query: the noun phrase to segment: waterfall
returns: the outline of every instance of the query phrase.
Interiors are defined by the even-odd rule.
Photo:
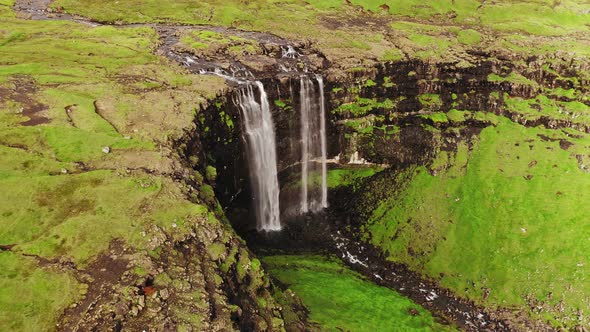
[[[323,78],[319,74],[317,78],[320,94],[320,134],[321,156],[322,175],[321,194],[321,202],[322,208],[328,208],[327,195],[327,147],[325,111],[324,85]]]
[[[256,81],[254,84],[249,82],[238,94],[237,103],[242,112],[249,170],[258,231],[277,231],[281,229],[279,203],[279,187],[277,175],[277,163],[275,137],[275,132],[267,96],[262,82]],[[255,83],[260,95],[260,102],[256,101],[254,90]]]
[[[303,214],[310,211],[316,212],[328,206],[327,199],[327,170],[326,157],[327,153],[326,138],[325,105],[323,80],[321,76],[317,76],[319,96],[316,96],[316,91],[313,81],[306,75],[301,75],[300,80],[301,138],[301,163],[302,167],[301,176],[301,187],[300,210]],[[320,173],[321,182],[318,188],[309,184],[316,185],[314,179],[317,178],[317,173]],[[320,165],[318,170],[318,160]]]
[[[262,82],[250,80],[254,76],[244,67],[231,67],[227,70],[217,67],[200,68],[199,73],[219,76],[240,86],[240,90],[236,93],[234,101],[241,112],[247,161],[249,168],[253,205],[258,231],[281,231],[280,210],[280,189],[278,179],[276,142],[275,131],[268,98]],[[305,67],[300,77],[300,115],[301,189],[300,193],[292,192],[300,198],[290,196],[285,205],[294,207],[286,209],[286,215],[291,216],[320,211],[328,206],[327,183],[327,150],[324,83],[321,75],[311,75]],[[290,60],[303,56],[291,46],[283,47],[283,58]],[[185,57],[181,61],[189,67],[197,63],[197,58]],[[280,67],[286,72],[295,72],[299,69],[285,66],[282,62]],[[291,145],[289,150],[299,152],[299,148]],[[297,137],[294,131],[290,137]],[[294,97],[293,89],[290,96]]]
[[[311,106],[309,95],[310,90],[309,87],[310,82],[309,78],[302,76],[300,82],[301,126],[301,163],[302,167],[301,176],[301,212],[306,213],[309,211],[308,196],[308,184],[309,152],[310,147],[312,139],[310,137],[310,123],[309,118]]]

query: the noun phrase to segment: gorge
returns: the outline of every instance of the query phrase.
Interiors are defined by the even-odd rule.
[[[132,3],[124,0],[105,6],[88,0],[20,1],[0,1],[0,117],[0,184],[7,195],[0,205],[0,329],[5,330],[157,330],[214,331],[393,330],[540,331],[588,329],[588,239],[590,74],[587,6],[569,0],[558,3],[443,1],[434,4],[360,1],[260,1]]]

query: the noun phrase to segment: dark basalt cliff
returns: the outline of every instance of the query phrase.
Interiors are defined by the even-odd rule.
[[[466,66],[456,63],[428,63],[420,61],[410,61],[380,64],[371,68],[357,68],[347,71],[325,68],[328,117],[328,154],[330,158],[339,157],[339,162],[345,164],[355,152],[369,163],[393,165],[429,164],[438,149],[451,150],[455,140],[468,140],[493,122],[485,113],[504,117],[528,127],[542,126],[549,129],[571,128],[585,132],[590,132],[590,124],[540,113],[536,115],[508,107],[506,99],[534,99],[548,89],[574,89],[586,94],[589,83],[579,78],[586,65],[571,66],[559,65],[548,67],[540,59],[499,59],[487,54],[478,54],[473,64]],[[244,155],[240,111],[230,90],[227,94],[218,97],[194,120],[198,129],[190,141],[183,145],[186,155],[194,156],[192,165],[202,170],[209,166],[216,167],[218,174],[216,192],[223,205],[228,204],[239,193],[247,189],[248,172]],[[271,105],[277,138],[278,165],[279,173],[287,171],[299,162],[299,80],[297,74],[285,75],[280,79],[273,78],[263,79]],[[452,110],[471,111],[476,114],[458,119],[452,118],[438,122],[435,116],[447,114]],[[548,96],[552,100],[570,102],[577,100],[561,96]],[[514,76],[522,77],[522,80],[510,80]],[[586,99],[583,103],[590,104]]]

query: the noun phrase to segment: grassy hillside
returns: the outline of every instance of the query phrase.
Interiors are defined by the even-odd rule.
[[[587,32],[589,28],[583,25],[590,23],[590,18],[586,15],[590,5],[572,1],[555,2],[546,0],[534,2],[524,1],[501,1],[488,4],[473,0],[446,0],[428,4],[414,0],[399,1],[395,0],[353,0],[346,4],[343,0],[313,1],[292,0],[232,1],[211,1],[201,2],[168,0],[163,2],[148,1],[140,3],[113,1],[107,5],[86,0],[59,0],[53,4],[53,8],[62,8],[104,21],[138,22],[153,21],[175,21],[194,24],[207,24],[229,26],[245,26],[268,29],[269,23],[278,26],[283,18],[299,21],[313,21],[323,14],[333,14],[339,11],[361,9],[378,14],[389,15],[400,18],[429,19],[458,25],[477,26],[502,31],[549,35],[562,35],[578,32]]]
[[[365,227],[366,238],[386,252],[390,260],[407,264],[458,293],[483,304],[530,310],[557,325],[573,326],[589,324],[581,313],[590,310],[587,295],[590,291],[587,277],[590,272],[588,258],[590,229],[587,222],[589,215],[587,202],[590,197],[590,178],[587,152],[590,147],[590,136],[570,130],[549,130],[538,128],[527,128],[500,117],[497,125],[484,129],[471,148],[465,143],[460,144],[456,153],[441,151],[430,166],[411,167],[396,176],[398,190],[381,186],[368,193],[384,190],[390,194],[372,213]],[[562,139],[571,142],[564,146]]]
[[[305,1],[301,0],[219,1],[138,1],[125,0],[102,2],[87,0],[58,0],[52,3],[52,8],[106,22],[121,23],[154,22],[213,25],[239,28],[244,30],[267,31],[295,40],[310,41],[340,67],[351,68],[374,61],[390,61],[413,58],[448,61],[454,59],[469,62],[472,56],[465,52],[468,48],[485,49],[504,54],[541,55],[573,52],[588,55],[589,43],[590,4],[577,1],[506,1],[484,2],[473,0],[448,0],[432,2],[409,0],[353,0]]]

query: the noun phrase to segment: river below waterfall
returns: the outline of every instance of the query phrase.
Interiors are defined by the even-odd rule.
[[[347,254],[340,252],[332,234],[336,226],[328,212],[287,220],[281,232],[263,233],[251,232],[244,235],[249,245],[262,260],[267,270],[284,291],[293,291],[301,300],[307,309],[309,322],[318,330],[339,331],[451,331],[456,329],[443,319],[434,316],[423,307],[397,291],[378,285],[346,265],[357,260],[366,260],[355,256],[351,262]]]

